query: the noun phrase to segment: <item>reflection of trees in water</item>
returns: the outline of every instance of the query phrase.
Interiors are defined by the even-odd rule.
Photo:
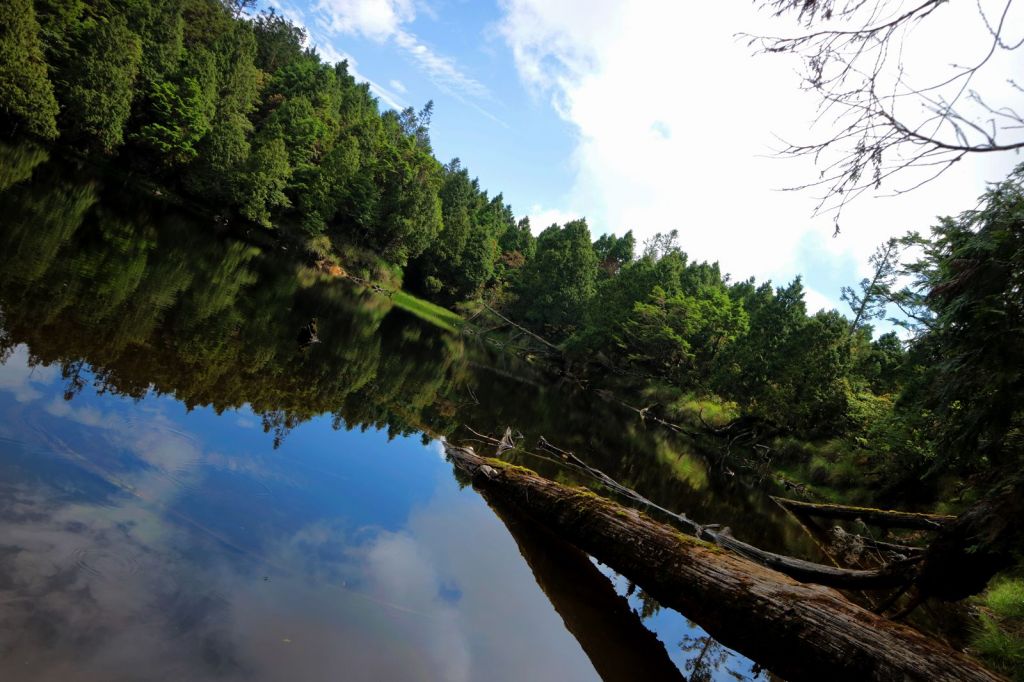
[[[91,179],[77,185],[62,178],[57,168],[36,168],[36,181],[19,183],[0,196],[0,208],[9,219],[0,240],[0,293],[5,311],[4,349],[28,342],[34,363],[60,365],[67,383],[68,400],[84,388],[91,367],[91,381],[98,390],[139,398],[150,392],[172,394],[190,408],[209,405],[219,412],[249,404],[278,442],[293,427],[323,412],[337,414],[336,425],[387,427],[393,435],[416,431],[438,395],[460,380],[463,369],[460,339],[410,328],[409,320],[395,320],[379,297],[366,306],[357,291],[339,295],[340,285],[296,275],[298,263],[267,262],[252,245],[220,239],[174,211],[160,215],[108,196],[99,204],[100,184]],[[319,316],[322,343],[298,353],[295,332],[313,316]]]
[[[688,656],[684,666],[689,682],[709,682],[720,677],[719,673],[724,673],[737,680],[762,679],[777,679],[755,664],[750,671],[743,671],[729,665],[739,663],[736,655],[713,638],[702,632],[694,622],[686,621],[695,633],[683,636],[678,645],[681,651]]]
[[[730,653],[708,635],[698,636],[691,636],[687,635],[680,641],[679,646],[683,652],[696,655],[686,661],[685,668],[691,682],[710,682],[715,674],[727,661]],[[732,671],[728,671],[739,680],[744,679],[743,675]]]
[[[380,428],[395,436],[422,432],[460,436],[459,425],[494,433],[510,425],[524,433],[527,446],[542,436],[583,456],[615,478],[665,506],[684,509],[697,519],[732,524],[756,534],[764,546],[779,549],[794,544],[785,532],[800,533],[780,522],[783,512],[767,504],[764,494],[705,472],[699,459],[688,454],[694,445],[644,423],[621,408],[475,338],[443,332],[391,306],[390,299],[324,278],[277,252],[268,258],[250,244],[220,238],[201,221],[52,162],[35,165],[30,177],[0,193],[5,228],[0,237],[0,305],[4,310],[5,333],[0,339],[0,351],[27,342],[33,362],[61,366],[71,397],[91,382],[97,390],[139,399],[151,392],[172,395],[190,409],[206,405],[219,412],[249,405],[278,444],[297,425],[321,414],[332,415],[335,428]],[[567,476],[564,470],[516,451],[509,458],[555,478]],[[321,342],[301,348],[296,334],[315,317]]]

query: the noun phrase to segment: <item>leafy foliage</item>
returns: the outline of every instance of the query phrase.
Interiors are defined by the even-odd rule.
[[[593,298],[596,288],[597,259],[591,243],[589,228],[584,220],[575,220],[562,227],[551,225],[538,236],[535,257],[525,265],[517,285],[519,315],[529,323],[548,330],[557,337],[567,336],[582,320],[586,305]]]
[[[501,194],[490,195],[457,158],[443,166],[434,156],[429,134],[433,105],[382,112],[367,83],[357,83],[346,63],[328,64],[307,45],[304,30],[272,10],[249,16],[247,0],[12,0],[0,8],[0,117],[9,128],[59,140],[84,151],[120,156],[124,166],[216,206],[219,215],[243,219],[384,259],[397,282],[404,267],[405,285],[445,303],[482,299],[562,347],[583,373],[596,366],[667,383],[694,396],[729,402],[747,422],[774,433],[810,439],[841,439],[878,453],[875,469],[913,480],[931,471],[1001,471],[1018,464],[1024,438],[1024,238],[1024,169],[990,190],[979,209],[943,221],[926,237],[916,233],[884,243],[872,258],[873,276],[842,291],[852,319],[830,310],[808,316],[800,277],[783,286],[729,278],[716,263],[690,262],[677,229],[654,235],[638,247],[632,232],[592,236],[584,219],[550,226],[535,237],[528,218],[518,219]],[[12,155],[4,184],[22,183],[46,155]],[[909,342],[890,332],[874,339],[872,325],[889,311],[910,334]],[[121,275],[129,279],[143,261],[142,253]],[[289,417],[270,417],[272,428],[286,428]],[[919,253],[918,261],[900,264],[901,253]]]
[[[45,138],[52,138],[57,136],[56,118],[58,107],[47,73],[34,9],[31,0],[11,0],[0,5],[0,116],[12,125],[22,124],[29,133]]]
[[[939,447],[946,462],[971,468],[981,465],[1009,466],[1018,460],[1024,438],[1024,348],[1020,342],[1024,327],[1024,165],[985,194],[980,208],[941,221],[928,237],[913,233],[904,241],[922,248],[923,256],[904,267],[914,282],[893,296],[898,301],[914,300],[921,309],[916,316],[928,323],[920,326],[912,348],[917,368],[904,402],[935,412]]]

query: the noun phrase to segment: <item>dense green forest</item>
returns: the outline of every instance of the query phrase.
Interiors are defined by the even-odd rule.
[[[641,377],[664,417],[688,418],[676,408],[693,398],[715,397],[717,408],[748,429],[747,444],[772,447],[779,465],[822,488],[922,489],[992,475],[1019,467],[1022,314],[1022,172],[990,190],[981,208],[941,222],[927,236],[915,233],[882,246],[873,260],[876,276],[845,292],[850,314],[831,311],[808,315],[799,278],[783,286],[733,279],[713,263],[690,261],[673,230],[637,245],[631,233],[593,238],[584,219],[547,227],[535,238],[527,219],[518,220],[500,193],[492,197],[457,159],[443,165],[432,154],[428,130],[433,107],[382,112],[366,83],[357,83],[344,63],[328,64],[306,46],[303,30],[273,11],[253,15],[249,3],[208,0],[13,0],[0,9],[0,116],[8,135],[31,134],[99,158],[117,158],[117,167],[214,208],[222,220],[251,221],[304,242],[316,253],[347,253],[373,253],[412,290],[446,305],[483,299],[562,347],[581,377],[614,369],[620,377]],[[874,336],[870,323],[895,309],[909,334]],[[920,254],[905,263],[902,253]]]
[[[1006,480],[1020,488],[1024,426],[1024,165],[984,195],[978,207],[882,245],[872,259],[873,276],[843,291],[850,310],[808,313],[800,277],[782,286],[731,277],[713,263],[691,261],[674,230],[637,244],[632,234],[592,236],[584,219],[547,227],[535,237],[527,219],[518,219],[499,193],[492,197],[457,159],[442,164],[433,154],[428,130],[434,107],[382,112],[367,83],[356,83],[346,63],[330,64],[306,46],[303,30],[275,12],[253,13],[249,3],[211,0],[9,0],[0,7],[0,128],[9,138],[32,136],[112,166],[119,172],[210,209],[217,225],[254,226],[352,268],[373,253],[377,275],[401,279],[404,287],[444,305],[471,311],[483,301],[560,347],[563,370],[591,386],[642,394],[651,415],[719,434],[811,498],[905,502],[957,512]],[[0,182],[6,187],[29,175],[44,156],[6,160]],[[194,318],[225,329],[238,321],[217,315],[216,291],[193,303],[207,312]],[[224,286],[241,286],[247,256],[241,249],[225,260]],[[368,411],[382,404],[352,387],[385,388],[348,375],[341,385]],[[318,381],[307,376],[288,400],[315,406]],[[904,332],[875,335],[872,325],[889,314]],[[1000,567],[1019,560],[1020,547],[1008,551],[1004,537],[996,553]],[[238,395],[259,407],[258,382]],[[434,404],[425,394],[407,398],[412,407]],[[203,387],[195,386],[183,399],[202,401]],[[417,383],[439,391],[440,376]],[[368,413],[357,421],[382,423]]]
[[[247,0],[9,0],[0,5],[0,133],[12,139],[30,136],[113,169],[154,193],[208,209],[212,230],[226,225],[289,245],[301,244],[309,259],[328,257],[372,279],[388,280],[445,306],[476,312],[484,302],[559,347],[559,370],[580,384],[631,397],[648,415],[720,437],[723,451],[753,463],[809,499],[898,504],[958,512],[1004,486],[1020,491],[1024,424],[1024,166],[987,190],[977,207],[882,245],[871,258],[872,276],[842,292],[850,310],[808,312],[800,278],[781,286],[734,278],[715,263],[692,261],[675,229],[638,244],[631,233],[594,237],[583,218],[534,232],[498,194],[492,197],[457,159],[443,164],[434,157],[428,132],[434,106],[383,113],[368,84],[355,82],[345,62],[327,63],[307,45],[303,30],[273,11],[255,13]],[[268,375],[274,365],[257,344],[225,343],[231,329],[244,327],[249,341],[274,328],[258,308],[241,312],[230,305],[238,291],[252,284],[251,253],[237,245],[218,255],[206,243],[202,256],[221,269],[220,288],[183,301],[180,361],[221,353],[238,354],[211,367],[247,367],[252,373],[187,374],[194,385],[172,387],[188,405],[208,403],[213,385],[227,406],[249,402],[279,436],[301,420],[345,402],[351,423],[414,430],[425,422],[449,430],[454,412],[441,400],[464,373],[462,352],[441,351],[447,361],[418,369],[398,358],[343,357],[343,375]],[[127,317],[104,346],[122,351],[151,332],[162,302],[185,290],[182,271],[169,266],[164,277],[148,273]],[[58,227],[8,235],[5,269],[29,268],[68,240]],[[998,542],[965,545],[965,551],[990,556],[987,575],[1021,560],[1019,523],[997,530]],[[48,155],[4,152],[0,189],[23,181]],[[123,267],[102,270],[130,280],[148,258],[143,241],[134,240]],[[325,316],[322,323],[334,340],[380,326],[382,317],[349,328]],[[296,296],[296,283],[275,278],[262,292],[268,301]],[[77,187],[62,205],[84,213],[96,199]],[[123,376],[108,379],[130,394],[130,354],[119,358]],[[294,325],[280,328],[273,347],[290,348]],[[112,241],[124,227],[113,220],[102,229]],[[872,326],[888,315],[891,332],[878,335]],[[392,414],[397,403],[408,407],[412,415]],[[433,373],[410,382],[409,371]],[[139,377],[139,392],[155,380]],[[111,282],[111,295],[127,288]],[[89,300],[76,304],[88,316]]]

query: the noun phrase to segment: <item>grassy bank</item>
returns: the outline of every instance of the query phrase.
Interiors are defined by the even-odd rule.
[[[1024,682],[1024,578],[1005,578],[994,582],[978,600],[979,619],[971,643],[971,650],[991,668],[1004,674],[1016,682]]]

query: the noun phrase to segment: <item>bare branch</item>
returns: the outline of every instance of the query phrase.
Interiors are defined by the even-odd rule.
[[[925,171],[903,187],[889,190],[888,196],[903,194],[932,181],[969,154],[1009,152],[1024,149],[1024,101],[991,103],[971,87],[972,82],[1000,50],[1009,51],[1024,47],[1024,39],[1011,43],[1004,36],[1013,0],[1006,0],[994,24],[977,0],[979,17],[991,39],[982,55],[968,65],[949,65],[954,72],[931,83],[912,83],[904,67],[905,39],[909,33],[949,0],[926,0],[907,9],[897,0],[767,0],[760,4],[774,15],[795,14],[808,33],[790,37],[754,36],[743,34],[759,53],[783,53],[797,56],[804,62],[802,89],[815,92],[821,99],[814,125],[828,128],[827,138],[808,144],[785,143],[779,157],[812,157],[820,171],[819,179],[786,190],[824,189],[813,213],[835,212],[836,226],[844,205],[868,191],[877,191],[895,176],[914,169]],[[1012,80],[1006,80],[1012,95],[1024,95],[1024,88]]]

